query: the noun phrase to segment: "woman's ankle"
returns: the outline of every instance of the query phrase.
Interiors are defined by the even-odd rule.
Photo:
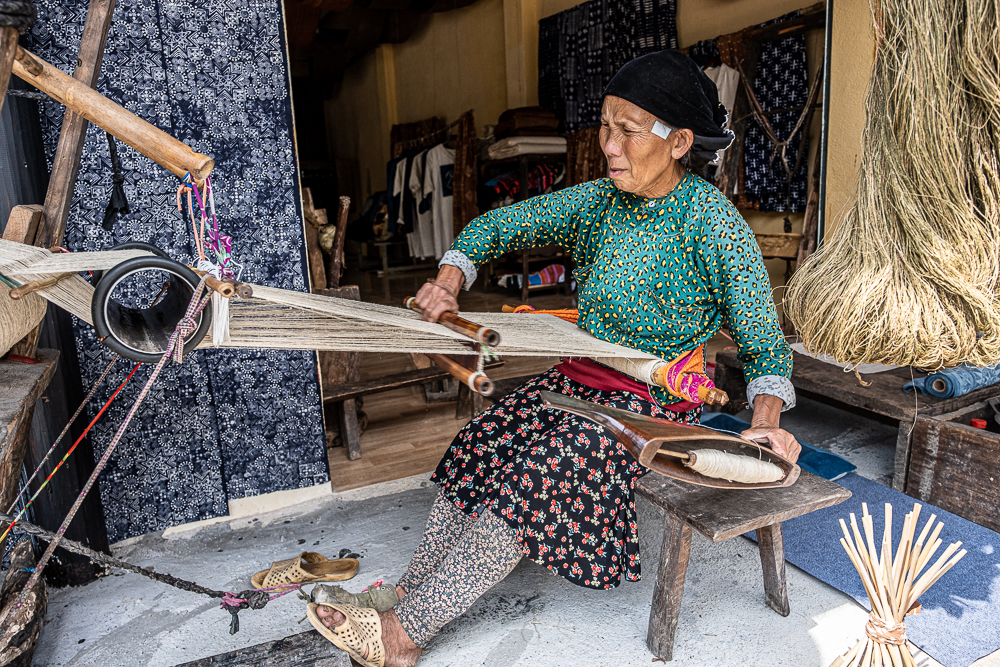
[[[395,590],[399,600],[403,599],[408,592],[400,585],[396,585]]]

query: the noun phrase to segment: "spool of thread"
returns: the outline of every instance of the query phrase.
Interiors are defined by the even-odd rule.
[[[987,425],[987,421],[983,419],[979,419],[973,418],[975,419],[971,419],[970,424],[972,426],[979,429],[986,429]]]
[[[781,468],[770,462],[713,449],[704,449],[688,452],[688,459],[685,465],[698,472],[708,477],[746,483],[768,483],[780,480],[784,474]]]

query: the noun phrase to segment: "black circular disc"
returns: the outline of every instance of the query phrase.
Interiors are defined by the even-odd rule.
[[[130,259],[107,271],[96,286],[91,308],[95,328],[101,341],[113,351],[136,362],[151,363],[158,362],[165,352],[169,338],[186,311],[199,281],[198,276],[189,268],[169,258],[156,256]],[[163,284],[151,305],[144,308],[136,308],[121,303],[112,298],[115,288],[134,275],[152,271],[168,274],[167,281]],[[198,329],[185,340],[184,349],[185,354],[191,351],[204,339],[211,323],[211,302],[195,319]]]
[[[148,243],[137,241],[130,241],[114,246],[108,250],[145,250],[151,252],[156,255],[163,258],[170,259],[169,255],[159,247]],[[104,270],[98,270],[93,272],[92,277],[92,283],[95,287],[100,281],[104,274]]]

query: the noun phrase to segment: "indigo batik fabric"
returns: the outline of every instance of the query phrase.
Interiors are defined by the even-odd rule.
[[[563,122],[566,133],[599,125],[603,91],[609,81],[625,63],[641,55],[677,47],[676,14],[676,0],[591,0],[539,21],[539,104],[552,110]]]
[[[778,138],[783,141],[787,139],[798,121],[808,97],[808,76],[805,41],[805,36],[801,34],[763,43],[753,84],[755,95],[763,110],[769,112],[768,119]],[[789,166],[794,172],[789,185],[780,156],[775,153],[775,147],[756,120],[752,118],[747,125],[744,153],[744,187],[746,196],[759,202],[760,211],[801,212],[805,210],[807,194],[807,162],[808,148],[806,144],[798,170],[793,170],[799,153],[801,134],[797,135],[786,149],[786,158]],[[761,25],[794,18],[799,12],[795,12]],[[809,132],[808,126],[799,131]],[[773,111],[779,109],[790,109],[786,111]]]
[[[116,4],[97,90],[198,151],[214,157],[213,187],[220,226],[233,238],[233,257],[242,267],[241,280],[292,290],[306,291],[304,243],[294,150],[289,80],[281,0],[160,1]],[[311,352],[210,350],[192,353],[181,365],[169,364],[151,391],[99,482],[111,542],[184,522],[227,514],[229,500],[329,481],[315,353]],[[107,140],[93,125],[88,132],[64,243],[71,251],[97,251],[131,240],[153,243],[182,263],[193,264],[195,252],[188,221],[176,208],[177,178],[123,144],[119,144],[131,213],[118,220],[110,233],[100,227],[112,185]],[[38,19],[29,37],[31,49],[63,71],[73,72],[88,4],[87,0],[37,0]],[[149,375],[150,367],[142,367],[92,432],[95,455],[100,456]],[[77,342],[84,388],[93,382],[110,357],[87,324],[77,325]],[[52,159],[65,109],[52,101],[40,105],[48,159]],[[93,416],[132,366],[123,360],[88,408]]]
[[[568,413],[544,408],[538,392],[546,390],[645,415],[689,423],[697,421],[700,409],[682,413],[671,412],[630,392],[597,390],[576,382],[553,369],[533,379],[475,418],[458,434],[431,478],[459,509],[476,516],[489,509],[515,529],[524,555],[577,585],[602,589],[617,587],[623,576],[632,582],[640,579],[640,557],[633,485],[647,470],[602,426]]]

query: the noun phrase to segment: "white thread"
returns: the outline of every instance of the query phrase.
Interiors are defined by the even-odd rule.
[[[767,483],[780,480],[784,475],[783,471],[776,465],[772,463],[713,449],[693,450],[696,461],[689,466],[694,470],[708,477],[746,483]]]

